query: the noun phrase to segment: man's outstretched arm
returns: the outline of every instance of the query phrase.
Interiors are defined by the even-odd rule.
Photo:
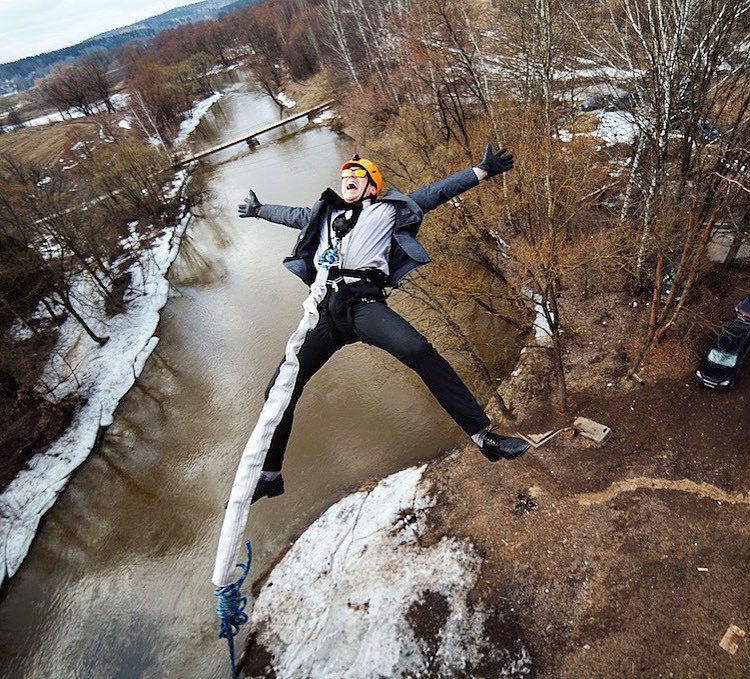
[[[243,218],[254,217],[264,219],[268,221],[285,225],[289,227],[301,230],[308,224],[311,212],[310,208],[291,207],[278,205],[265,205],[260,203],[254,191],[249,190],[249,194],[242,204],[238,205],[238,217]]]
[[[479,181],[483,179],[488,179],[508,171],[513,168],[514,158],[504,147],[494,151],[489,143],[485,150],[483,158],[477,166],[463,170],[413,191],[409,196],[426,212],[435,208],[462,193],[478,185]]]

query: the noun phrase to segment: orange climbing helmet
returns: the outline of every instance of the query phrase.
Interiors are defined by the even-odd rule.
[[[341,168],[342,171],[351,167],[360,167],[365,169],[370,179],[375,186],[378,194],[381,192],[383,182],[381,173],[375,163],[370,160],[361,158],[355,154],[352,159],[344,163]]]

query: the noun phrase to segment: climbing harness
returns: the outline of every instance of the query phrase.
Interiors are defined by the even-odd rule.
[[[249,571],[252,557],[251,544],[248,540],[245,544],[247,551],[247,562],[236,566],[242,568],[242,575],[234,582],[222,587],[217,587],[214,591],[217,601],[215,610],[220,619],[218,638],[227,638],[232,675],[233,679],[238,679],[239,675],[237,671],[235,657],[234,638],[239,632],[240,626],[248,621],[248,615],[243,611],[247,602],[247,597],[241,596],[240,589]]]
[[[376,268],[354,269],[343,268],[336,266],[330,266],[329,273],[329,283],[339,283],[345,278],[355,278],[374,286],[382,288],[386,285],[387,279],[387,275],[381,270]]]

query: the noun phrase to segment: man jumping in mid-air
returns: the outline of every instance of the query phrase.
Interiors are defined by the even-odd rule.
[[[317,324],[307,335],[298,353],[299,369],[289,403],[272,437],[261,476],[252,500],[280,495],[285,491],[281,470],[284,453],[291,431],[295,407],[306,384],[334,353],[345,345],[360,341],[383,349],[417,372],[441,405],[480,448],[489,461],[518,458],[530,447],[524,439],[504,436],[488,431],[490,421],[474,397],[450,365],[421,334],[386,304],[385,287],[397,286],[410,271],[428,262],[430,257],[415,238],[425,213],[479,184],[480,180],[504,173],[513,167],[513,157],[503,149],[494,152],[489,144],[480,163],[404,195],[393,187],[381,197],[382,175],[372,161],[355,156],[343,164],[341,171],[341,196],[328,188],[311,209],[261,204],[253,191],[238,208],[240,217],[257,217],[301,230],[291,257],[284,259],[284,265],[308,284],[313,284],[318,268],[329,266],[328,291],[319,308],[320,317]],[[279,373],[278,368],[269,385],[269,391]]]

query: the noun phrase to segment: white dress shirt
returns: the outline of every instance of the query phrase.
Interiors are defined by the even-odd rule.
[[[376,268],[389,275],[388,259],[390,254],[391,239],[395,223],[396,208],[388,202],[366,201],[354,227],[342,240],[339,259],[336,265],[342,268],[354,269]],[[319,268],[318,260],[324,251],[332,246],[335,238],[331,226],[336,217],[346,210],[332,209],[321,223],[319,244],[314,258],[315,266]],[[347,282],[357,280],[347,278]]]

